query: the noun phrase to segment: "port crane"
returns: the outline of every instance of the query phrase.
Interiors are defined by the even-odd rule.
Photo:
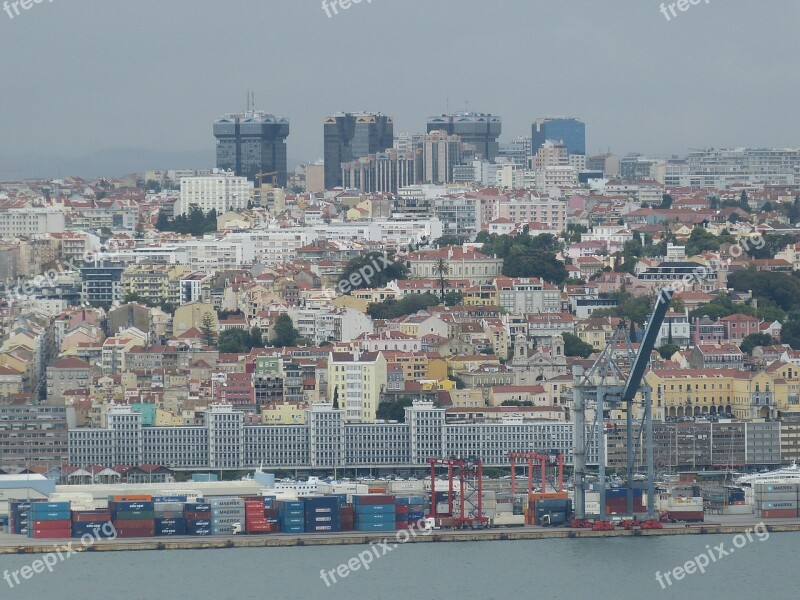
[[[627,510],[629,515],[633,515],[633,492],[632,487],[635,451],[633,440],[633,401],[638,391],[642,392],[644,408],[642,423],[645,433],[647,473],[647,507],[648,519],[655,519],[655,485],[652,410],[652,391],[643,378],[662,325],[674,293],[674,288],[666,287],[657,293],[655,304],[638,351],[635,355],[627,337],[627,329],[624,322],[616,329],[611,339],[591,368],[585,374],[579,370],[575,373],[574,400],[574,462],[575,516],[577,520],[586,520],[586,487],[587,429],[586,416],[587,408],[595,408],[594,421],[591,432],[597,447],[599,469],[600,519],[604,520],[606,511],[606,456],[604,410],[625,407],[627,422]],[[629,373],[625,374],[614,359],[617,347],[622,340],[626,342],[631,360]]]

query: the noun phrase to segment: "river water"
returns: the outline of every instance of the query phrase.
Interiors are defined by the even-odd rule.
[[[799,596],[794,574],[800,534],[795,533],[736,539],[729,535],[651,537],[405,544],[390,550],[376,548],[368,571],[361,567],[342,578],[335,571],[361,552],[369,552],[369,546],[330,546],[210,550],[89,553],[76,554],[55,565],[52,573],[45,571],[12,586],[0,580],[0,598],[45,600],[65,598],[87,600],[132,599],[168,599],[217,600],[251,599],[310,600],[314,598],[394,600],[404,599],[503,600],[563,598],[569,600],[590,597],[599,600],[638,600],[644,597],[671,599],[794,599]],[[709,551],[714,560],[697,559],[697,563],[709,562],[704,574],[696,571],[668,584],[663,574]],[[0,556],[0,569],[5,575],[33,563],[34,555]],[[327,586],[320,573],[334,571],[334,583],[329,573]],[[656,572],[662,572],[662,584],[656,580]]]

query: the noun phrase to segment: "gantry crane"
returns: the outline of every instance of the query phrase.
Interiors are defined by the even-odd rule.
[[[448,468],[448,500],[449,516],[454,517],[455,528],[478,527],[484,527],[488,525],[489,519],[483,515],[482,461],[478,459],[473,460],[447,459],[430,458],[428,461],[431,466],[431,518],[437,518],[443,516],[438,511],[436,496],[436,467],[439,466]],[[457,480],[460,504],[459,515],[453,514],[454,496],[454,485]],[[466,508],[469,503],[471,509]],[[474,480],[474,484],[469,480]]]
[[[574,391],[574,474],[576,519],[584,520],[586,516],[585,508],[587,436],[586,409],[593,406],[595,411],[592,433],[597,442],[599,471],[600,503],[600,520],[604,519],[606,510],[605,435],[604,410],[625,406],[627,422],[627,509],[629,514],[633,515],[633,492],[632,488],[634,460],[633,427],[633,400],[638,392],[642,391],[644,404],[643,425],[646,434],[647,490],[647,510],[649,519],[655,519],[655,481],[653,447],[652,398],[650,386],[642,383],[645,372],[674,292],[671,286],[658,291],[655,304],[638,351],[631,361],[630,372],[626,375],[616,363],[614,357],[618,343],[623,339],[628,343],[629,357],[634,354],[627,337],[625,323],[621,323],[595,363],[585,374],[577,373]]]
[[[516,493],[516,472],[517,460],[521,460],[526,461],[522,464],[527,464],[527,476],[528,480],[527,491],[529,495],[533,492],[533,483],[536,467],[540,468],[541,478],[541,492],[547,492],[547,472],[548,466],[553,466],[557,468],[553,489],[557,492],[563,492],[563,473],[564,457],[560,452],[555,451],[549,454],[534,452],[509,452],[508,455],[510,461],[511,471],[511,493],[513,498]]]

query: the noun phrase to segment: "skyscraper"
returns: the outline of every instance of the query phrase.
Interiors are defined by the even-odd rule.
[[[377,113],[339,113],[324,119],[324,154],[325,188],[330,189],[342,186],[342,164],[352,162],[359,158],[380,153],[392,148],[394,143],[393,132],[393,118]]]
[[[548,139],[557,142],[563,142],[569,154],[578,155],[585,155],[585,124],[576,118],[566,117],[558,117],[556,118],[546,118],[538,119],[532,126],[531,154],[535,155]]]
[[[213,132],[217,142],[217,168],[233,171],[235,175],[246,177],[255,183],[257,174],[276,173],[278,186],[285,187],[287,180],[287,152],[286,139],[289,134],[289,119],[250,109],[244,113],[224,115],[213,123]]]
[[[429,117],[427,123],[427,132],[444,131],[450,135],[458,135],[463,143],[475,146],[475,152],[484,159],[493,162],[499,154],[499,145],[498,140],[502,130],[502,122],[500,117],[488,114],[469,112],[445,114]]]

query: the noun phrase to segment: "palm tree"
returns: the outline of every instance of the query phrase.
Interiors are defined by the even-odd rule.
[[[448,264],[444,258],[439,258],[436,263],[434,267],[434,272],[438,275],[440,283],[441,295],[441,299],[443,303],[444,301],[446,280],[446,276],[450,273],[450,268]]]

